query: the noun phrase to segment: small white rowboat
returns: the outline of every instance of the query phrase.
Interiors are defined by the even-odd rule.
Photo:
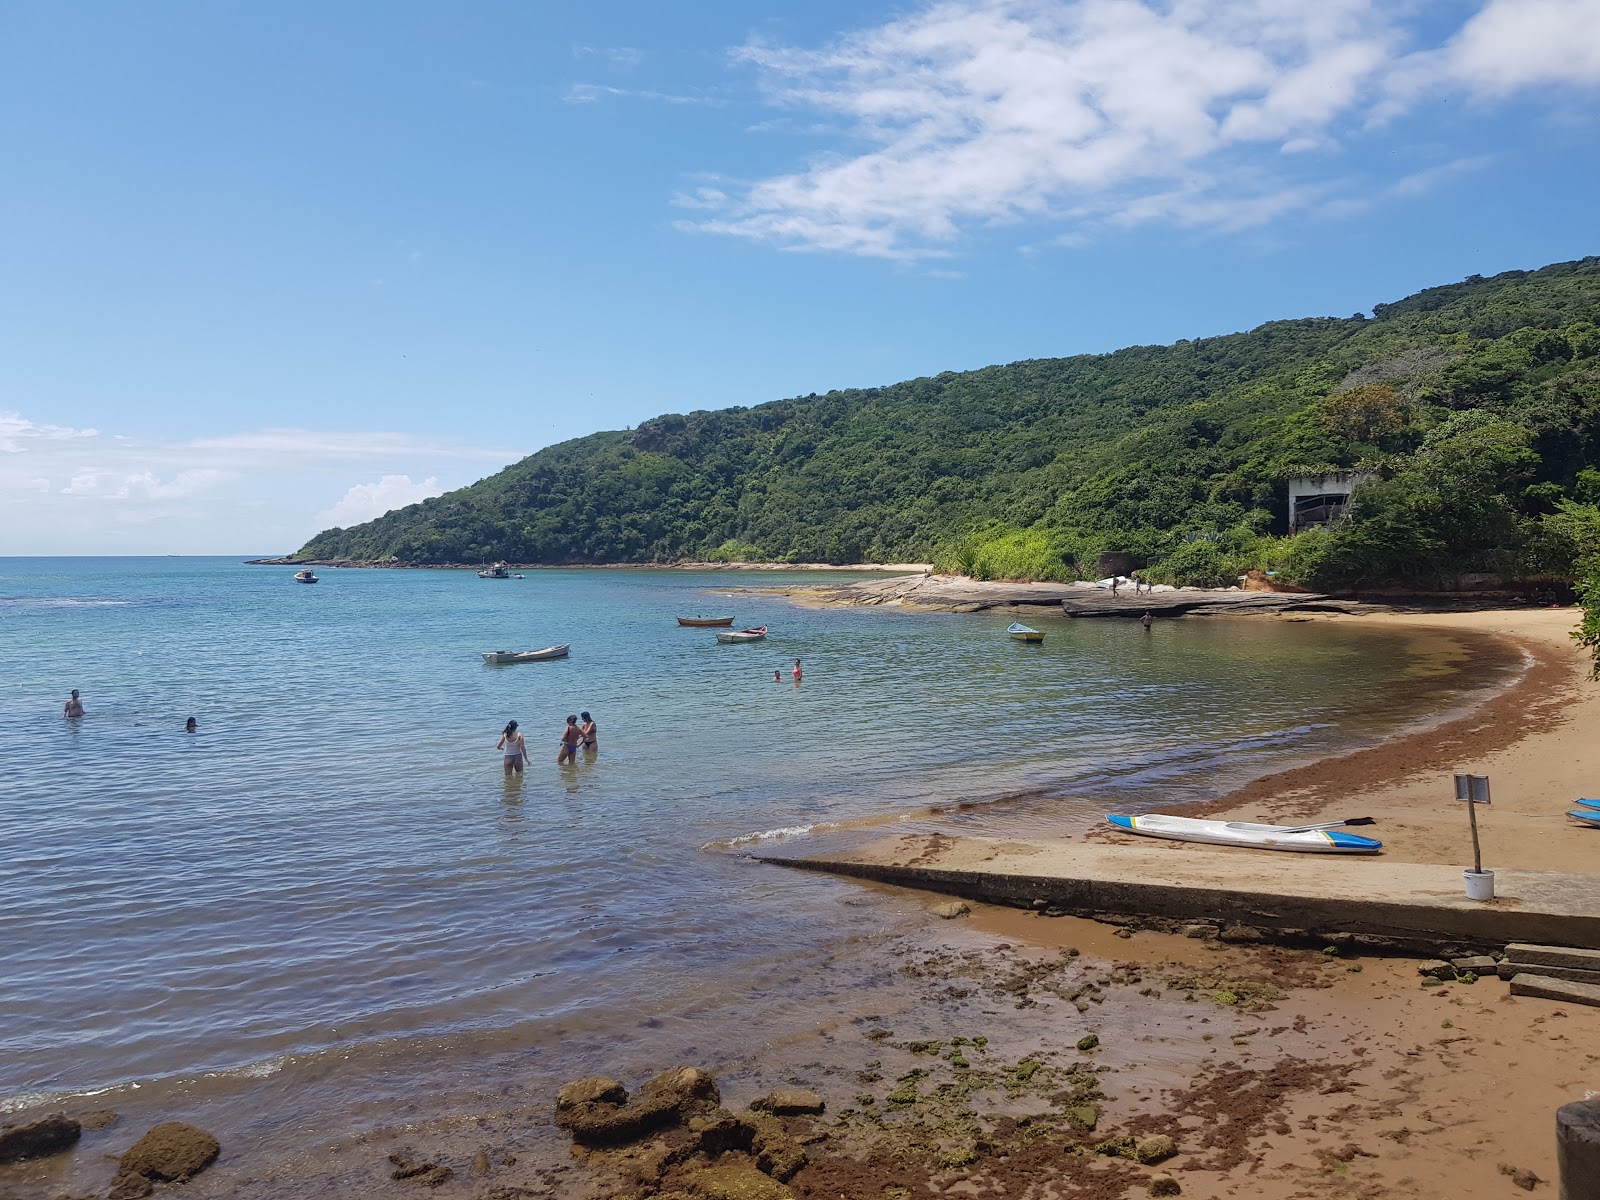
[[[501,665],[550,660],[568,657],[570,644],[561,644],[541,649],[529,651],[500,651],[482,652],[483,661],[489,665]]]
[[[1030,643],[1043,643],[1044,633],[1018,623],[1014,623],[1007,627],[1007,633],[1014,639]]]
[[[1128,832],[1173,840],[1261,849],[1314,853],[1375,854],[1383,849],[1380,841],[1341,831],[1340,825],[1373,823],[1369,817],[1331,824],[1292,827],[1147,814],[1138,816],[1108,815],[1106,819],[1115,826]]]
[[[760,626],[739,631],[719,632],[715,635],[718,641],[726,643],[751,642],[763,639],[767,636],[767,626]]]

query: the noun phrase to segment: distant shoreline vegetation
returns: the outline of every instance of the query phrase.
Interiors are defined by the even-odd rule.
[[[290,559],[579,565],[699,562],[742,564],[921,562],[982,579],[1076,580],[1120,561],[1152,582],[1216,587],[1254,569],[1319,591],[1388,586],[1427,590],[1472,573],[1519,581],[1600,580],[1600,257],[1431,288],[1362,316],[1275,321],[1245,333],[1059,359],[1043,359],[725,410],[674,414],[548,447],[473,485],[313,539]],[[1289,535],[1288,479],[1355,469],[1364,477],[1340,523]]]

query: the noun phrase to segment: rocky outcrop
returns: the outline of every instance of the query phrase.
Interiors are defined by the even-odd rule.
[[[681,1195],[703,1200],[790,1200],[794,1193],[785,1184],[807,1164],[807,1152],[779,1117],[821,1113],[825,1101],[813,1091],[781,1088],[756,1101],[750,1116],[739,1116],[720,1106],[720,1090],[710,1073],[682,1066],[649,1080],[631,1101],[620,1082],[601,1076],[571,1082],[559,1090],[555,1123],[569,1133],[592,1167],[623,1182],[628,1189],[664,1199]]]
[[[211,1165],[220,1154],[220,1143],[212,1134],[184,1122],[165,1122],[152,1128],[121,1157],[109,1200],[131,1200],[152,1194],[154,1182],[182,1181],[191,1178]]]
[[[629,1102],[624,1085],[604,1077],[593,1077],[568,1083],[558,1093],[555,1123],[581,1145],[594,1147],[620,1145],[637,1140],[648,1133],[718,1107],[720,1096],[715,1080],[710,1074],[691,1067],[683,1067],[661,1074],[645,1084],[636,1100]]]
[[[79,1140],[82,1130],[80,1122],[59,1112],[34,1121],[0,1126],[0,1164],[52,1156],[71,1148]]]

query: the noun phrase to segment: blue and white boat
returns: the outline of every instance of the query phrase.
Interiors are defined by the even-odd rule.
[[[1381,841],[1344,832],[1338,826],[1354,823],[1349,821],[1323,825],[1283,826],[1148,814],[1135,816],[1109,813],[1106,819],[1119,829],[1146,836],[1208,844],[1309,853],[1373,854],[1382,851]],[[1370,819],[1361,819],[1360,823],[1370,823]]]

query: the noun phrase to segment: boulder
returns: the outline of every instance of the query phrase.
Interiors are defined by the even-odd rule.
[[[720,1092],[714,1077],[704,1071],[691,1067],[679,1067],[656,1076],[645,1084],[641,1090],[641,1100],[670,1100],[682,1115],[708,1111],[720,1105]]]
[[[35,1121],[0,1126],[0,1164],[50,1156],[71,1148],[81,1137],[82,1127],[79,1121],[58,1112]]]
[[[574,1108],[582,1104],[601,1103],[620,1105],[627,1101],[627,1089],[619,1082],[608,1077],[595,1076],[572,1081],[559,1088],[556,1107],[558,1112]]]
[[[1202,939],[1212,937],[1216,932],[1215,927],[1207,924],[1191,924],[1183,927],[1181,932],[1184,937],[1192,939]]]
[[[963,900],[952,900],[933,904],[929,910],[932,914],[943,919],[953,919],[970,913],[970,906]]]
[[[151,1129],[120,1157],[117,1175],[113,1181],[111,1199],[116,1200],[149,1195],[152,1182],[188,1180],[208,1167],[220,1155],[220,1143],[213,1135],[190,1124],[175,1121],[159,1124]]]
[[[1162,1197],[1173,1196],[1181,1194],[1181,1188],[1177,1180],[1169,1174],[1158,1174],[1151,1177],[1147,1189],[1147,1194],[1152,1197]]]
[[[1142,1164],[1153,1165],[1164,1161],[1177,1153],[1177,1145],[1171,1137],[1164,1135],[1151,1135],[1138,1140],[1134,1148],[1134,1157]]]
[[[609,1146],[625,1144],[663,1127],[677,1123],[682,1115],[678,1102],[671,1096],[646,1097],[635,1103],[624,1105],[596,1102],[581,1104],[557,1114],[556,1121],[577,1143],[587,1146]]]
[[[1456,978],[1456,970],[1450,963],[1439,960],[1421,962],[1418,967],[1419,975],[1440,980],[1450,980]]]
[[[1087,1052],[1098,1048],[1100,1044],[1100,1040],[1097,1034],[1090,1033],[1077,1040],[1076,1047],[1079,1051]]]
[[[777,1116],[808,1115],[821,1114],[825,1109],[825,1101],[817,1092],[803,1089],[777,1089],[753,1101],[750,1106],[753,1111],[767,1112]]]
[[[1497,974],[1498,962],[1492,957],[1485,954],[1452,959],[1450,964],[1458,974],[1470,973],[1480,976]]]

